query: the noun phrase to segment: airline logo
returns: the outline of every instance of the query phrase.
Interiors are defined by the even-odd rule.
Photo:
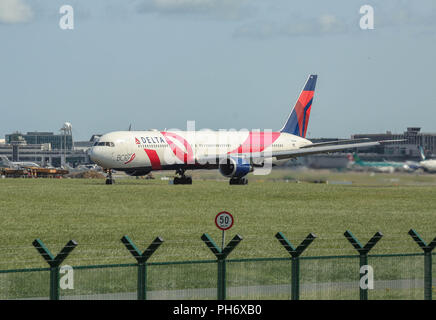
[[[123,154],[119,154],[115,155],[115,160],[118,162],[124,162],[122,163],[127,164],[131,162],[135,159],[136,155],[135,153],[127,153]]]
[[[152,136],[140,137],[139,139],[135,137],[135,143],[140,145],[143,144],[156,144],[167,143],[173,153],[177,158],[184,163],[194,163],[194,155],[193,150],[190,144],[184,138],[177,134],[170,132],[161,132],[163,138],[158,136]],[[148,157],[153,170],[159,170],[162,168],[161,164],[161,160],[155,149],[143,148]],[[133,160],[132,158],[129,162]]]
[[[131,162],[135,159],[136,155],[134,152],[130,157],[128,161],[124,162],[124,164],[127,164]]]
[[[143,137],[140,137],[140,141],[139,139],[135,137],[135,143],[138,144],[156,144],[165,143],[165,141],[162,137],[154,136],[147,136]]]
[[[307,82],[305,87],[300,95],[296,104],[294,108],[294,112],[296,113],[297,121],[297,126],[295,129],[295,134],[305,138],[306,135],[310,114],[314,93],[315,86],[316,82],[316,77],[312,76]]]
[[[317,75],[310,75],[293,109],[289,118],[284,127],[281,131],[293,134],[305,138],[307,130],[314,94],[317,79]]]

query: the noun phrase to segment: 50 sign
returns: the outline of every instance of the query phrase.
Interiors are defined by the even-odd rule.
[[[233,225],[234,221],[233,216],[228,212],[224,211],[219,213],[218,213],[215,218],[215,223],[218,228],[223,231],[230,229]]]

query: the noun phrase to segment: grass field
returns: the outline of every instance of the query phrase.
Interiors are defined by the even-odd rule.
[[[145,249],[156,236],[162,236],[165,241],[150,261],[178,261],[190,259],[213,259],[213,256],[200,239],[201,233],[209,233],[220,245],[221,234],[214,224],[215,215],[224,209],[235,216],[235,225],[226,235],[227,241],[238,232],[244,239],[231,255],[231,258],[273,257],[286,257],[287,253],[273,236],[280,230],[296,245],[311,231],[318,236],[304,256],[356,254],[342,233],[349,228],[363,244],[378,230],[385,235],[371,253],[390,253],[421,252],[407,233],[410,228],[416,229],[427,242],[436,237],[436,175],[390,174],[307,172],[277,170],[268,176],[250,176],[248,186],[231,186],[218,174],[211,172],[194,172],[194,185],[169,185],[168,181],[159,179],[163,174],[156,174],[156,180],[132,179],[119,179],[115,185],[105,185],[102,179],[0,179],[0,269],[46,267],[45,263],[30,243],[39,237],[55,255],[72,238],[79,244],[66,262],[72,265],[82,265],[116,263],[133,263],[134,260],[119,240],[124,235],[129,235],[139,248]],[[316,180],[328,180],[328,184],[310,182]]]

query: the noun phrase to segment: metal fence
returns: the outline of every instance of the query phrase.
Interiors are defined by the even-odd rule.
[[[63,269],[60,265],[77,244],[71,241],[55,258],[39,239],[33,244],[49,264],[49,268],[0,270],[0,299],[109,299],[113,300],[132,299],[304,299],[327,299],[331,300],[346,299],[424,299],[431,300],[436,294],[436,266],[430,249],[436,246],[436,239],[428,245],[422,241],[420,245],[424,253],[374,255],[368,254],[370,249],[368,244],[359,248],[369,250],[365,251],[360,250],[358,255],[303,257],[299,256],[316,236],[310,235],[296,248],[280,233],[276,236],[289,253],[289,257],[279,258],[231,259],[227,257],[242,239],[239,235],[232,239],[226,248],[219,249],[207,235],[203,235],[202,239],[211,250],[215,250],[216,260],[165,262],[146,262],[164,240],[157,238],[142,254],[126,236],[123,242],[135,258],[138,263],[105,265],[73,266],[71,270]],[[418,242],[417,233],[411,233],[412,237]],[[344,235],[350,240],[351,233]]]

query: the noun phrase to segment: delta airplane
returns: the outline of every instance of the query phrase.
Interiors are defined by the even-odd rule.
[[[192,184],[192,178],[185,175],[186,170],[205,169],[218,169],[221,174],[230,179],[230,184],[247,184],[246,175],[257,168],[261,168],[269,164],[273,166],[283,163],[292,158],[314,154],[331,152],[353,148],[376,146],[389,141],[358,142],[364,139],[348,140],[342,140],[331,142],[313,143],[305,138],[307,131],[317,77],[317,75],[309,75],[297,101],[281,130],[276,132],[268,131],[247,131],[243,132],[227,131],[120,131],[104,134],[93,146],[90,151],[90,158],[109,173],[105,184],[113,184],[112,170],[123,171],[132,176],[140,176],[145,175],[155,170],[176,170],[174,184]]]

